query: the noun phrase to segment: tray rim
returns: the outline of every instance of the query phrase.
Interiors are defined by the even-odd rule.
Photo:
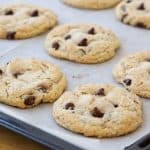
[[[62,139],[44,131],[43,131],[40,129],[22,121],[2,112],[0,112],[0,126],[6,127],[7,128],[28,138],[41,144],[53,150],[84,150],[77,146],[70,143]]]

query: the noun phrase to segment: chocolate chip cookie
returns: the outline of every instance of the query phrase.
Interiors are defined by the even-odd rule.
[[[148,0],[125,0],[123,1],[117,6],[116,11],[117,18],[122,22],[126,24],[127,24],[138,27],[142,28],[146,28],[150,29],[150,1]]]
[[[61,25],[52,30],[48,35],[46,41],[46,48],[49,54],[58,58],[65,59],[73,61],[80,63],[101,63],[106,61],[110,59],[116,54],[116,50],[120,47],[120,43],[117,37],[109,30],[96,25],[86,24],[67,24],[65,25]]]
[[[114,6],[119,2],[122,0],[62,0],[63,2],[74,7],[80,8],[91,9],[102,9],[109,8]]]
[[[49,10],[39,7],[26,4],[15,4],[11,5],[1,6],[0,9],[0,38],[3,39],[7,39],[11,40],[16,39],[23,39],[33,37],[38,35],[49,30],[51,28],[56,25],[57,20],[56,16]]]
[[[52,102],[56,100],[62,93],[65,90],[66,86],[66,79],[64,75],[60,70],[60,69],[53,65],[48,62],[40,60],[34,59],[16,59],[3,66],[0,67],[0,98],[0,102],[3,103],[13,106],[21,108],[26,108],[33,107],[39,104],[39,103]]]
[[[96,84],[92,85],[85,85],[78,87],[72,92],[69,91],[64,93],[54,104],[53,109],[53,115],[57,123],[61,126],[74,132],[80,133],[86,136],[92,136],[101,138],[104,137],[114,137],[127,134],[135,130],[141,125],[142,121],[142,105],[139,97],[132,93],[122,88],[111,85],[105,84]]]
[[[117,81],[125,86],[125,88],[133,92],[142,97],[149,98],[150,98],[150,51],[143,51],[127,56],[120,61],[118,65],[115,67],[113,72],[114,76]]]

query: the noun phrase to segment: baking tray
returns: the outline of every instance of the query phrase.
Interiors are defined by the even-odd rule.
[[[46,34],[31,39],[15,41],[0,40],[0,63],[6,63],[14,58],[38,58],[43,60],[47,60],[59,66],[63,71],[66,75],[68,80],[68,90],[72,90],[75,86],[83,84],[92,83],[111,83],[120,86],[112,77],[112,70],[115,64],[124,56],[128,54],[143,50],[150,50],[150,31],[142,29],[131,27],[123,24],[118,21],[115,16],[114,9],[98,11],[82,10],[69,7],[63,4],[58,0],[19,0],[11,0],[11,4],[12,3],[20,2],[36,4],[50,9],[54,11],[58,16],[59,22],[60,24],[69,23],[91,23],[96,24],[112,29],[120,39],[122,43],[122,47],[118,51],[115,57],[111,60],[102,64],[89,65],[73,63],[68,61],[56,59],[50,56],[45,52],[44,45]],[[22,110],[20,109],[0,104],[0,125],[3,125],[13,130],[31,138],[41,143],[54,149],[78,149],[97,150],[101,149],[110,150],[121,150],[130,145],[143,136],[150,132],[150,114],[149,116],[150,101],[145,99],[140,99],[143,101],[144,113],[144,121],[142,125],[138,130],[133,133],[123,136],[115,138],[104,139],[100,139],[85,137],[81,135],[73,133],[65,129],[58,126],[53,119],[51,113],[52,109],[52,104],[42,104],[34,108]],[[10,2],[9,0],[0,0],[0,4],[2,4]]]

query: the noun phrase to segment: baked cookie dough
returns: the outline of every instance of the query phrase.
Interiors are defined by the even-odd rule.
[[[132,54],[123,58],[115,67],[113,73],[115,78],[119,83],[123,84],[125,88],[129,90],[142,97],[149,98],[150,98],[150,51],[143,51]]]
[[[0,38],[3,39],[7,39],[11,40],[16,39],[23,39],[33,37],[38,35],[47,31],[51,28],[54,27],[57,21],[57,19],[55,15],[50,10],[35,6],[26,4],[14,4],[10,5],[2,6],[0,8]]]
[[[49,102],[53,102],[62,94],[66,87],[66,79],[64,75],[60,70],[60,69],[56,67],[48,62],[40,60],[34,59],[16,59],[3,66],[0,67],[0,84],[0,102],[3,103],[13,106],[21,108],[26,108],[33,107],[41,103]]]
[[[48,35],[46,41],[46,48],[49,54],[58,58],[65,59],[76,62],[81,63],[85,63],[89,64],[96,63],[101,63],[106,61],[110,59],[116,54],[116,50],[120,47],[120,43],[117,37],[109,30],[96,25],[88,24],[65,24],[67,25],[62,25],[58,26],[51,31]]]
[[[122,22],[126,24],[127,24],[138,27],[142,28],[146,28],[150,29],[150,1],[148,0],[125,0],[123,1],[117,6],[116,11],[117,18]]]
[[[63,2],[74,7],[88,9],[104,9],[108,8],[113,7],[122,0],[62,0]]]
[[[142,105],[139,97],[132,93],[122,88],[121,88],[106,84],[95,84],[93,85],[84,85],[77,88],[72,92],[66,92],[54,103],[53,110],[53,115],[57,123],[61,126],[69,130],[82,134],[86,136],[92,136],[101,138],[106,137],[114,137],[127,134],[135,130],[141,125],[142,121]]]

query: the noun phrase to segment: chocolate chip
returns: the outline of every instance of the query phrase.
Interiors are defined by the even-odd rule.
[[[78,45],[79,46],[87,46],[88,45],[87,40],[85,37],[84,39],[82,39]]]
[[[0,68],[0,75],[4,74],[3,73],[3,72]]]
[[[90,34],[94,35],[95,34],[95,30],[96,29],[92,28],[88,31],[88,34]]]
[[[24,104],[27,105],[33,105],[35,101],[35,96],[31,96],[33,95],[26,97],[24,100]]]
[[[5,15],[13,15],[14,14],[12,10],[7,10],[5,13]]]
[[[15,73],[12,75],[16,78],[18,78],[18,76],[22,74],[22,73],[17,72],[19,73]]]
[[[58,50],[60,45],[58,44],[60,43],[55,42],[52,44],[52,48],[55,48],[53,49]]]
[[[125,79],[123,82],[128,86],[130,86],[132,84],[132,80],[130,79]]]
[[[103,88],[100,89],[94,94],[100,96],[105,96],[105,92]]]
[[[68,103],[65,105],[65,109],[69,110],[67,109],[71,110],[74,110],[75,105],[72,103]]]
[[[11,40],[15,38],[15,36],[16,32],[7,32],[6,38]]]
[[[30,15],[31,17],[35,17],[39,16],[39,14],[38,10],[34,10]]]
[[[147,58],[144,60],[150,62],[150,58]]]
[[[121,20],[123,23],[124,19],[129,15],[127,14],[123,14]]]
[[[42,93],[46,93],[48,89],[48,87],[44,85],[39,85],[38,87],[39,91],[44,92]]]
[[[142,28],[146,28],[146,27],[143,23],[139,22],[134,26]]]
[[[145,8],[144,3],[141,3],[138,7],[137,9],[140,10],[145,10]]]
[[[114,107],[117,108],[118,106],[118,104],[114,104]]]
[[[71,39],[71,35],[67,35],[65,38],[65,40]]]
[[[128,3],[132,2],[132,0],[127,0],[126,3]]]
[[[104,115],[104,113],[103,113],[96,107],[95,106],[91,113],[93,115],[91,116],[102,118]]]

